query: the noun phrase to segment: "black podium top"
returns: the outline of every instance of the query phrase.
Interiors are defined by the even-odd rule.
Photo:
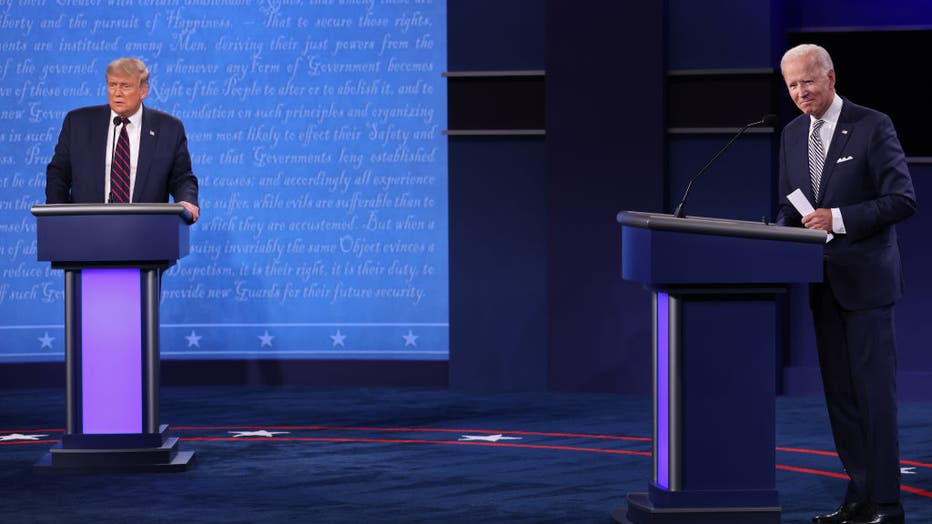
[[[622,225],[654,230],[673,231],[714,235],[780,240],[811,243],[825,243],[827,234],[825,231],[793,227],[780,226],[773,224],[717,218],[697,217],[689,217],[679,218],[669,214],[652,213],[631,211],[620,211],[617,216],[617,221]]]
[[[150,214],[160,214],[179,215],[190,221],[190,213],[180,204],[154,203],[115,203],[113,204],[54,204],[36,205],[31,208],[31,213],[35,216],[63,216],[86,215],[131,214],[137,215]]]

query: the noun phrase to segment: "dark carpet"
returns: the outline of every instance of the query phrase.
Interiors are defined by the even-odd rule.
[[[170,424],[170,434],[182,437],[181,449],[197,452],[193,467],[182,473],[38,475],[31,468],[60,437],[64,421],[64,397],[60,390],[0,390],[0,521],[22,523],[275,523],[279,522],[356,523],[607,523],[628,492],[645,491],[650,477],[650,402],[648,398],[584,394],[508,394],[482,395],[418,389],[164,388],[161,395],[162,423]],[[778,398],[777,479],[785,523],[807,523],[813,514],[835,508],[846,484],[833,449],[823,402],[818,398]],[[929,430],[932,402],[900,404],[903,501],[909,523],[932,523],[932,441]]]

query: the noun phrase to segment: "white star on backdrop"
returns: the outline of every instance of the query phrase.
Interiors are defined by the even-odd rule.
[[[914,475],[916,474],[915,469],[915,467],[901,467],[900,470],[901,474]]]
[[[290,432],[272,432],[265,430],[259,430],[257,431],[229,431],[228,433],[232,433],[234,438],[239,437],[265,437],[270,438],[277,434],[287,434]]]
[[[44,434],[34,434],[28,435],[16,433],[5,435],[0,435],[0,441],[28,440],[32,441],[39,440],[40,437],[44,437],[49,436]]]
[[[405,342],[404,347],[412,346],[417,346],[416,340],[420,336],[412,334],[414,333],[409,329],[408,333],[402,336]]]
[[[269,334],[267,330],[265,330],[264,334],[256,337],[260,339],[260,347],[272,347],[272,341],[275,337]]]
[[[497,442],[501,440],[520,440],[522,437],[512,437],[504,436],[501,434],[496,434],[492,435],[463,435],[458,441],[476,441]]]
[[[338,329],[335,335],[329,335],[332,340],[332,346],[334,347],[338,346],[345,347],[344,340],[346,339],[346,335],[342,334],[339,329]]]
[[[55,340],[55,337],[50,337],[46,331],[43,337],[39,337],[37,340],[41,343],[40,349],[48,348],[52,349],[52,341]]]
[[[192,330],[190,335],[185,336],[188,343],[188,347],[200,347],[199,342],[202,336],[196,334],[194,330]]]

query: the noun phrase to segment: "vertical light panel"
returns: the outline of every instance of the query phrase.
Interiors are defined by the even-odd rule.
[[[82,432],[86,434],[129,433],[142,433],[142,404],[141,297],[140,273],[139,269],[86,269],[81,271],[81,324]]]
[[[669,330],[669,297],[667,293],[658,293],[656,301],[656,321],[655,325],[656,333],[656,393],[656,433],[655,437],[656,466],[655,479],[658,486],[664,489],[669,489]]]

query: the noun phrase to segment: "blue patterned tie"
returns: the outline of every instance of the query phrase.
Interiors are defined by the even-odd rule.
[[[824,163],[825,152],[820,134],[820,130],[825,121],[820,119],[813,123],[812,130],[809,139],[809,146],[808,153],[810,177],[814,196],[816,200],[818,200],[820,185],[821,175]]]
[[[130,152],[128,135],[126,127],[129,122],[128,118],[122,118],[122,124],[112,163],[110,184],[112,196],[112,202],[121,203],[126,203],[130,202]]]

